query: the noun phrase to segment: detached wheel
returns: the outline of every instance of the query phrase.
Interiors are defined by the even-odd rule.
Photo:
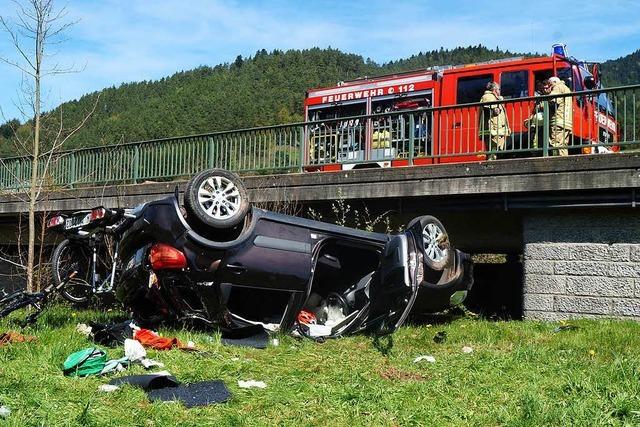
[[[241,223],[244,219],[250,207],[244,185],[236,174],[222,169],[212,169],[201,172],[191,179],[187,185],[184,196],[184,204],[189,217],[194,217],[203,225],[218,229],[229,229]]]
[[[422,239],[422,248],[424,256],[424,262],[427,267],[436,271],[442,271],[452,262],[453,254],[450,245],[449,237],[444,227],[440,221],[432,216],[424,216],[413,219],[406,228],[413,229],[417,232],[418,224]]]

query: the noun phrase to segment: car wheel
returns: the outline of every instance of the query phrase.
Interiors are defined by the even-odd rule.
[[[202,172],[192,178],[187,185],[184,195],[184,204],[189,218],[194,217],[203,225],[218,229],[228,229],[240,224],[244,219],[249,209],[249,204],[244,185],[236,174],[222,169],[211,169]]]
[[[440,221],[432,216],[421,216],[411,221],[407,227],[409,229],[416,229],[419,222],[419,232],[421,233],[422,249],[424,257],[424,262],[427,267],[436,271],[442,271],[452,262],[453,256],[448,235],[444,227]]]

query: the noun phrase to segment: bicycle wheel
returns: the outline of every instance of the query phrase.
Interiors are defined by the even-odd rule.
[[[76,304],[83,304],[88,302],[92,293],[91,278],[92,250],[82,241],[65,239],[55,248],[52,258],[53,273],[54,281],[57,286],[64,282],[64,285],[60,293],[67,300]]]

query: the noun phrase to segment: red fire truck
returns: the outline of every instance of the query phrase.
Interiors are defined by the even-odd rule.
[[[528,58],[520,57],[465,65],[438,67],[403,73],[343,82],[333,87],[312,89],[308,91],[304,102],[305,120],[319,124],[309,126],[306,137],[307,171],[345,170],[368,167],[383,167],[484,160],[489,144],[479,136],[479,102],[488,82],[494,81],[500,84],[510,130],[505,155],[542,155],[542,130],[533,123],[542,116],[536,90],[543,81],[554,75],[562,79],[573,92],[601,88],[596,64],[589,65],[567,56],[563,45],[555,45],[551,56]],[[596,95],[572,96],[573,116],[572,145],[580,146],[602,142],[608,144],[617,141],[617,125],[612,104],[604,92]],[[581,153],[616,150],[604,146],[578,148]],[[368,118],[358,118],[365,115],[373,115]]]

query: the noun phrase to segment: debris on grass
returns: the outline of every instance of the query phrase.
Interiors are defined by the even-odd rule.
[[[469,354],[473,352],[474,351],[472,347],[468,346],[463,346],[462,348],[462,352],[466,354]]]
[[[0,418],[6,418],[11,414],[11,410],[6,406],[2,405],[1,407],[0,405]]]
[[[580,329],[578,326],[569,324],[563,324],[558,326],[552,331],[555,333],[566,331],[571,331]]]
[[[91,335],[92,331],[92,327],[84,323],[78,323],[76,326],[76,331],[85,336],[85,337],[89,337]]]
[[[101,384],[98,389],[99,391],[108,393],[113,392],[119,389],[119,386],[110,384]]]
[[[37,337],[33,336],[26,336],[13,331],[9,331],[5,333],[0,333],[0,347],[1,347],[7,344],[16,343],[30,342],[37,341]]]
[[[275,346],[279,346],[279,339],[275,338],[273,338],[272,341],[272,345]]]
[[[386,366],[386,367],[378,369],[378,373],[380,377],[386,380],[390,380],[395,381],[399,380],[402,381],[422,381],[426,379],[426,377],[418,373],[404,371],[392,366]]]
[[[242,380],[238,380],[238,386],[241,388],[259,388],[263,389],[267,387],[266,383],[262,382],[263,381],[248,380],[244,381]]]
[[[443,343],[446,341],[447,337],[447,335],[446,331],[438,331],[433,338],[433,341],[436,343]]]
[[[424,360],[430,363],[435,363],[436,361],[435,357],[434,357],[430,355],[422,355],[424,356],[419,356],[414,359],[413,362],[413,363],[417,363],[422,361],[423,360]]]

